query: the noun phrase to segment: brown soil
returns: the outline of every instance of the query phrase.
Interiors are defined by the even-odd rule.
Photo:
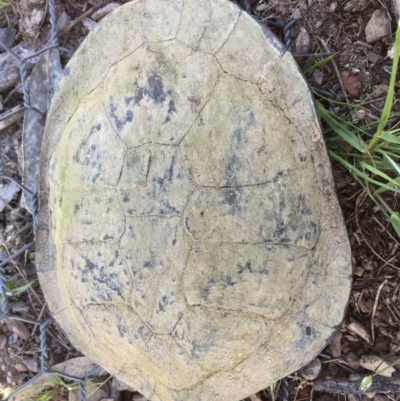
[[[356,370],[363,355],[376,355],[390,362],[399,357],[400,349],[400,241],[386,220],[349,174],[340,165],[333,165],[334,175],[353,251],[354,269],[354,282],[348,309],[340,331],[324,351],[327,357],[321,357],[322,369],[315,380],[349,378],[351,374],[342,366],[349,366]],[[307,76],[309,83],[322,89],[335,92],[337,100],[354,105],[371,94],[376,86],[382,90],[381,94],[370,99],[366,104],[366,111],[354,117],[365,123],[379,119],[385,96],[385,86],[390,76],[391,60],[387,55],[393,39],[391,34],[373,43],[367,43],[365,29],[374,11],[381,10],[391,19],[391,28],[394,33],[397,12],[388,0],[322,0],[318,1],[296,0],[284,2],[280,0],[258,0],[250,3],[253,12],[263,23],[296,20],[289,34],[293,41],[293,51],[300,65],[304,66],[310,58],[301,55],[336,52],[334,59]],[[40,356],[38,327],[26,325],[20,328],[0,323],[0,380],[2,387],[17,386],[33,376]],[[11,5],[0,10],[0,28],[16,28],[18,41],[33,41],[39,49],[45,43],[49,33],[48,15],[43,12],[47,6],[47,1],[9,0]],[[10,298],[13,313],[42,321],[49,316],[35,275],[34,254],[32,250],[22,255],[6,267],[6,273],[19,287],[33,281],[33,287],[21,295]],[[18,198],[9,203],[0,215],[1,260],[33,239],[30,214],[20,207]],[[0,132],[2,168],[6,174],[18,177],[21,172],[20,148],[22,119]],[[300,371],[289,378],[290,400],[358,399],[351,396],[335,396],[313,391],[313,380],[306,380]],[[79,355],[54,323],[49,330],[49,361],[51,365]],[[70,0],[69,2],[57,1],[57,11],[61,29],[92,7],[94,1]],[[62,45],[74,51],[88,32],[81,22],[66,30]],[[6,110],[21,103],[21,94],[18,89],[1,94],[0,105]],[[253,396],[251,400],[282,400],[282,392],[278,385]],[[400,211],[397,198],[392,194],[386,194],[385,201],[395,210]],[[374,400],[400,399],[400,394],[376,394]],[[134,394],[123,390],[120,399],[131,400]],[[58,391],[53,399],[66,399],[66,391]],[[281,28],[272,28],[276,33],[283,40]],[[361,335],[357,322],[365,328],[366,335]],[[394,110],[399,112],[400,104],[396,96]],[[366,370],[360,369],[359,374],[371,374]],[[396,371],[393,376],[400,376],[400,371]],[[36,18],[39,12],[43,13],[41,18]]]

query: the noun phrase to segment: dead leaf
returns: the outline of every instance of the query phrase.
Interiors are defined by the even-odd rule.
[[[345,343],[342,343],[341,349],[342,353],[346,353],[350,352],[350,347],[348,343],[347,342],[343,342]]]
[[[51,368],[52,370],[61,372],[78,377],[83,377],[96,366],[88,357],[77,357],[53,366]],[[13,398],[14,401],[29,401],[35,398],[36,395],[42,392],[44,386],[52,385],[57,385],[57,378],[51,374],[43,374],[35,379],[24,391]],[[96,372],[96,376],[103,376],[107,373],[100,367]]]
[[[341,73],[341,77],[345,88],[348,93],[352,96],[358,96],[358,94],[359,80],[357,76],[350,74],[348,71],[344,71]]]
[[[4,28],[0,28],[0,40],[4,43],[10,48],[14,46],[15,42],[16,33],[17,33],[16,29],[8,27]],[[4,52],[5,50],[0,44],[0,52]]]
[[[24,358],[23,361],[24,365],[28,368],[28,370],[32,372],[37,373],[39,369],[39,363],[38,359],[34,358]]]
[[[316,379],[321,371],[322,367],[322,364],[320,359],[319,358],[315,358],[314,360],[300,370],[300,372],[301,376],[307,380],[312,380]]]
[[[337,331],[333,337],[329,345],[332,356],[336,358],[340,357],[341,353],[341,343],[342,333],[339,331]]]
[[[389,364],[385,360],[378,356],[372,355],[363,355],[360,359],[360,365],[364,368],[381,376],[392,377],[392,374],[396,371],[393,367],[389,367]]]
[[[364,271],[365,271],[363,267],[359,266],[356,266],[354,269],[354,275],[356,275],[358,277],[362,277],[364,275]]]
[[[4,130],[23,117],[23,115],[24,109],[19,105],[18,105],[13,108],[1,114],[0,119],[1,117],[0,126],[0,131]]]
[[[4,179],[3,183],[0,183],[0,212],[4,211],[3,210],[10,201],[13,200],[20,191],[20,188],[13,181],[5,180]]]
[[[380,337],[379,334],[375,341],[374,348],[374,350],[380,353],[388,353],[389,351],[388,341],[387,337],[386,337],[382,335]]]
[[[249,397],[251,401],[262,401],[260,397],[256,394],[254,394]]]
[[[29,370],[24,364],[20,363],[16,363],[14,366],[15,369],[20,372],[27,372]]]
[[[360,309],[363,313],[371,313],[369,312],[373,309],[374,301],[375,300],[370,299],[366,300],[365,298],[361,298],[358,304],[358,305]]]
[[[319,86],[321,86],[324,78],[324,73],[321,71],[322,70],[318,68],[314,70],[312,75],[314,79]]]
[[[28,340],[30,337],[30,333],[27,329],[24,323],[24,322],[14,319],[5,319],[5,321],[10,331],[11,331],[19,337],[24,340]]]
[[[360,337],[365,340],[368,344],[372,346],[373,345],[372,338],[370,334],[366,328],[360,323],[356,321],[353,319],[351,319],[351,323],[348,325],[348,329],[352,332]]]
[[[380,10],[375,10],[372,14],[370,19],[367,24],[365,30],[366,39],[367,43],[374,43],[382,39],[390,34],[391,30],[391,22],[385,10],[379,9]]]
[[[27,57],[33,54],[35,50],[33,45],[24,41],[10,49],[18,56],[18,60],[14,56],[7,52],[0,54],[0,94],[14,87],[20,81],[19,66],[19,59]],[[26,63],[27,70],[30,71],[35,63],[37,58],[36,57],[28,60]]]

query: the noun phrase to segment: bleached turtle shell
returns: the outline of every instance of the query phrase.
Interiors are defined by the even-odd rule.
[[[39,276],[50,310],[77,349],[153,401],[182,401],[239,400],[300,368],[319,353],[342,319],[350,289],[351,266],[349,245],[333,185],[329,161],[309,89],[292,57],[275,37],[232,3],[224,0],[135,0],[119,8],[97,26],[70,60],[49,112],[41,161],[40,216],[37,256]]]

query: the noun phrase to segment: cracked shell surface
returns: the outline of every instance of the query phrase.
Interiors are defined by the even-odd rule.
[[[345,227],[334,189],[329,161],[309,89],[292,57],[270,32],[227,0],[135,0],[119,8],[99,23],[69,62],[49,111],[41,157],[39,230],[37,241],[38,274],[50,309],[77,349],[153,401],[238,401],[307,364],[321,351],[342,320],[351,284],[351,258]]]

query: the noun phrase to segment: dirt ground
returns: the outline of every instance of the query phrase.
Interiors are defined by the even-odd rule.
[[[333,395],[325,391],[317,391],[316,383],[325,388],[329,380],[355,380],[396,360],[400,355],[400,242],[392,228],[354,180],[341,166],[333,164],[333,168],[339,199],[344,215],[353,252],[354,280],[348,309],[340,330],[317,360],[310,367],[288,377],[289,400],[356,400],[362,398],[353,394]],[[337,101],[355,105],[375,92],[365,105],[367,111],[354,116],[354,121],[377,121],[383,106],[391,69],[390,52],[398,14],[397,3],[386,0],[326,0],[308,1],[256,0],[244,5],[264,24],[268,24],[282,41],[291,40],[292,51],[300,65],[304,66],[314,54],[336,53],[333,59],[306,76],[310,84],[323,90],[334,92]],[[32,377],[38,369],[40,361],[40,339],[37,327],[2,323],[0,327],[0,382],[5,394],[7,387],[16,387]],[[44,0],[9,0],[9,5],[0,0],[0,27],[12,47],[20,43],[29,43],[38,49],[43,47],[49,36],[48,3]],[[3,268],[7,277],[12,277],[14,287],[20,287],[33,282],[29,290],[10,298],[12,313],[42,321],[49,316],[43,297],[35,276],[34,253],[31,249]],[[33,240],[31,215],[20,204],[20,192],[9,190],[13,193],[10,199],[5,199],[3,209],[0,213],[0,261]],[[83,0],[58,1],[56,5],[59,29],[62,33],[61,45],[74,52],[96,21],[89,18],[77,20],[83,14],[90,16],[94,2]],[[21,137],[23,118],[21,113],[10,126],[4,127],[0,125],[1,167],[5,174],[20,178],[22,173]],[[49,329],[49,364],[53,365],[79,356],[58,327],[53,323]],[[6,89],[0,87],[0,112],[9,110],[21,104],[22,99],[20,83],[16,81]],[[385,378],[380,392],[363,395],[363,399],[379,401],[400,399],[400,390],[393,385],[395,379]],[[129,391],[109,379],[106,399],[139,400],[139,395]],[[251,397],[251,401],[283,399],[282,383]],[[68,391],[62,386],[56,386],[56,391],[51,394],[51,399],[67,399]],[[385,201],[395,210],[400,211],[398,200],[394,194],[385,194]],[[286,40],[280,26],[295,20]],[[400,111],[398,88],[393,110]],[[400,379],[400,369],[396,368],[388,374]],[[67,62],[69,56],[63,55],[63,63]],[[102,2],[100,9],[109,2]]]

